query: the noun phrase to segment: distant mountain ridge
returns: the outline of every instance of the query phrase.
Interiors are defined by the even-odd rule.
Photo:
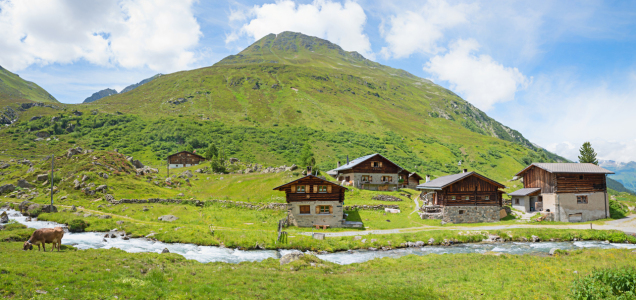
[[[106,89],[105,89],[95,93],[91,96],[87,98],[82,102],[84,103],[88,103],[96,101],[105,97],[117,94],[117,91],[113,89],[108,88]]]
[[[616,173],[614,175],[610,175],[609,177],[619,182],[628,189],[632,191],[636,191],[636,162],[618,162],[611,160],[599,160],[599,166],[603,167]]]
[[[35,83],[22,79],[19,75],[15,74],[0,66],[0,100],[3,102],[20,102],[29,101],[51,103],[59,103],[52,95]]]
[[[143,80],[138,83],[134,84],[128,86],[118,93],[116,90],[108,88],[95,93],[91,96],[85,99],[82,103],[90,103],[109,96],[117,94],[122,94],[133,90],[163,75],[164,74],[158,74]]]

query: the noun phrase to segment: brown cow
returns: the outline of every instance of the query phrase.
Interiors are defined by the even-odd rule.
[[[48,243],[52,243],[53,245],[51,251],[57,247],[58,251],[60,251],[61,240],[62,240],[64,233],[64,229],[61,227],[56,227],[52,229],[50,228],[44,228],[36,230],[30,238],[24,243],[23,250],[32,250],[34,245],[38,245],[38,250],[40,250],[40,243],[44,251],[46,251],[45,244]]]

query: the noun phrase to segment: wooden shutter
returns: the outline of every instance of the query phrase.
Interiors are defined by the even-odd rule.
[[[371,162],[371,166],[373,169],[374,165],[374,163],[372,160]]]
[[[331,185],[327,185],[327,193],[332,193],[332,186]]]
[[[312,187],[314,188],[313,193],[318,193],[318,187],[319,186],[315,185]]]
[[[382,162],[379,162],[379,167],[382,167]]]
[[[305,189],[305,193],[311,193],[311,189],[310,191],[311,186],[310,185],[306,185]]]
[[[293,185],[291,187],[291,192],[294,193],[296,192],[296,187],[297,186]]]
[[[332,214],[333,214],[333,206],[329,206],[329,213]]]
[[[316,211],[316,214],[320,214],[320,206],[316,205],[315,207]]]

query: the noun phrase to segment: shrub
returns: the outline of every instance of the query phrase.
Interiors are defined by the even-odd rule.
[[[90,225],[88,223],[81,219],[74,219],[70,221],[69,222],[67,225],[70,232],[84,232],[85,228],[86,228]]]
[[[605,299],[609,298],[616,299],[636,299],[636,269],[632,267],[627,268],[597,270],[585,277],[574,281],[572,285],[571,296],[574,299]]]
[[[22,229],[26,229],[28,227],[13,220],[11,220],[8,224],[4,225],[4,230],[9,231]]]

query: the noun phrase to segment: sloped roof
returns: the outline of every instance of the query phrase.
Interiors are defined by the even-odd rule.
[[[518,176],[524,173],[533,166],[535,166],[544,170],[551,173],[569,173],[592,174],[615,174],[611,171],[590,163],[533,163],[515,175]]]
[[[332,170],[330,171],[339,171],[348,170],[358,165],[375,156],[378,155],[382,157],[402,169],[405,170],[405,169],[393,162],[387,158],[377,153],[373,154],[372,154],[361,157],[355,159],[350,161],[349,163]]]
[[[454,183],[474,175],[501,187],[501,188],[505,188],[505,186],[497,182],[479,174],[475,172],[468,172],[466,173],[462,173],[449,175],[437,178],[428,182],[418,185],[416,189],[442,189]]]
[[[526,196],[532,194],[541,190],[541,188],[523,188],[516,191],[512,192],[507,195],[511,196]]]
[[[182,151],[175,153],[167,156],[170,157],[177,155],[181,153],[187,153],[198,157],[205,160],[206,159],[202,156],[192,152],[186,151]]]
[[[293,184],[297,182],[306,178],[311,177],[324,181],[326,183],[344,188],[346,190],[348,190],[349,189],[339,184],[323,179],[314,175],[308,175],[306,176],[305,176],[287,183],[281,185],[277,187],[273,188],[273,190],[279,190],[283,187],[288,185]]]

